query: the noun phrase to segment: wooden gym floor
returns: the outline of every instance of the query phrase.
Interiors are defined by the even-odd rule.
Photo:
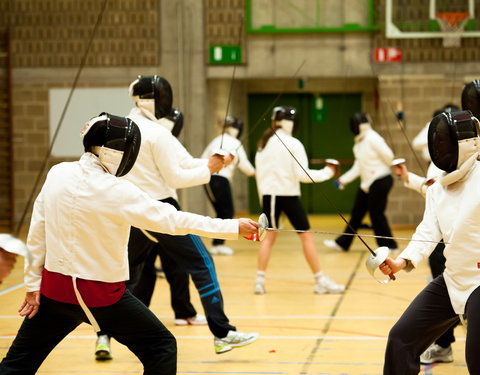
[[[312,276],[303,257],[299,240],[295,233],[279,233],[267,273],[267,295],[253,295],[253,289],[258,243],[242,240],[227,243],[237,251],[234,256],[214,256],[216,267],[225,302],[226,313],[238,330],[246,332],[259,332],[261,336],[254,344],[219,355],[214,352],[212,335],[206,326],[176,327],[169,303],[169,292],[165,279],[158,279],[157,285],[151,308],[178,339],[178,374],[230,374],[267,375],[300,374],[323,375],[377,375],[382,373],[383,357],[388,331],[412,299],[428,282],[430,273],[426,262],[417,270],[409,274],[402,272],[397,275],[397,281],[386,285],[379,284],[367,273],[364,263],[368,252],[357,239],[348,253],[341,253],[325,248],[323,240],[331,237],[320,235],[315,236],[323,271],[335,281],[348,285],[344,295],[314,295]],[[126,348],[116,342],[112,342],[114,360],[101,363],[94,360],[95,334],[89,325],[82,325],[61,342],[40,368],[38,374],[76,374],[81,375],[142,374],[142,365]],[[0,359],[4,356],[21,323],[16,311],[23,298],[21,259],[12,275],[0,286]],[[465,330],[457,326],[455,333],[457,341],[453,344],[454,363],[422,367],[421,374],[438,375],[468,374],[464,357]],[[312,229],[327,231],[342,231],[344,226],[338,216],[311,216]],[[192,286],[192,300],[199,313],[203,313],[196,290]],[[394,236],[409,237],[413,230],[394,228]],[[375,249],[375,241],[369,237],[367,242]],[[407,242],[399,241],[401,249]],[[362,230],[363,234],[372,234],[367,230]]]

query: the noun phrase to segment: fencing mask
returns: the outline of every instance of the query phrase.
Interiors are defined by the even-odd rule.
[[[169,126],[168,126],[164,124],[171,132],[175,137],[178,137],[180,133],[183,128],[183,113],[179,110],[173,107],[170,113],[166,118],[169,120]]]
[[[101,163],[109,173],[118,177],[126,175],[132,168],[137,158],[141,143],[141,136],[140,131],[135,122],[128,118],[115,116],[107,113],[103,113],[92,119],[85,125],[80,134],[83,139],[83,144],[86,152],[92,152],[98,156]]]
[[[243,122],[239,119],[235,117],[231,116],[227,116],[225,119],[224,124],[224,128],[225,132],[232,136],[238,139],[241,137],[243,130]]]
[[[170,114],[172,110],[173,95],[171,87],[169,83],[165,78],[155,75],[153,76],[139,76],[136,80],[132,82],[129,88],[129,94],[135,102],[138,108],[140,108],[144,115],[153,121],[156,121]]]
[[[465,86],[462,92],[461,100],[462,102],[462,109],[471,111],[476,118],[480,120],[480,80],[475,80],[465,85]]]
[[[286,133],[291,135],[296,129],[296,108],[289,106],[278,106],[273,108],[272,115],[272,120],[283,129]]]
[[[350,119],[350,128],[353,134],[356,135],[360,134],[360,125],[366,123],[370,124],[371,122],[370,117],[365,113],[357,112],[352,115]]]
[[[449,173],[452,172],[462,165],[468,158],[478,151],[478,120],[472,116],[471,111],[460,111],[458,112],[444,112],[434,117],[430,123],[428,131],[428,147],[430,156],[433,163],[440,169]]]

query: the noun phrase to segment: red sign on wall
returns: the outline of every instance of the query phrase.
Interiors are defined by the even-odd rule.
[[[374,53],[374,61],[377,62],[401,62],[402,60],[402,49],[397,47],[386,47],[384,48],[375,48]]]

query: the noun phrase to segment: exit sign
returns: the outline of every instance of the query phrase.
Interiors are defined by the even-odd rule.
[[[397,47],[386,47],[384,48],[375,48],[374,53],[374,61],[377,62],[401,62],[402,60],[402,49]]]
[[[232,64],[241,63],[242,61],[241,46],[221,45],[216,45],[214,46],[210,46],[210,64]]]

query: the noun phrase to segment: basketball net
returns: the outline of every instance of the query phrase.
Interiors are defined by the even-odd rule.
[[[463,34],[466,25],[470,17],[469,13],[465,12],[443,12],[436,14],[436,19],[442,31],[450,34],[443,38],[443,47],[451,48],[452,47],[461,47],[461,38]]]

